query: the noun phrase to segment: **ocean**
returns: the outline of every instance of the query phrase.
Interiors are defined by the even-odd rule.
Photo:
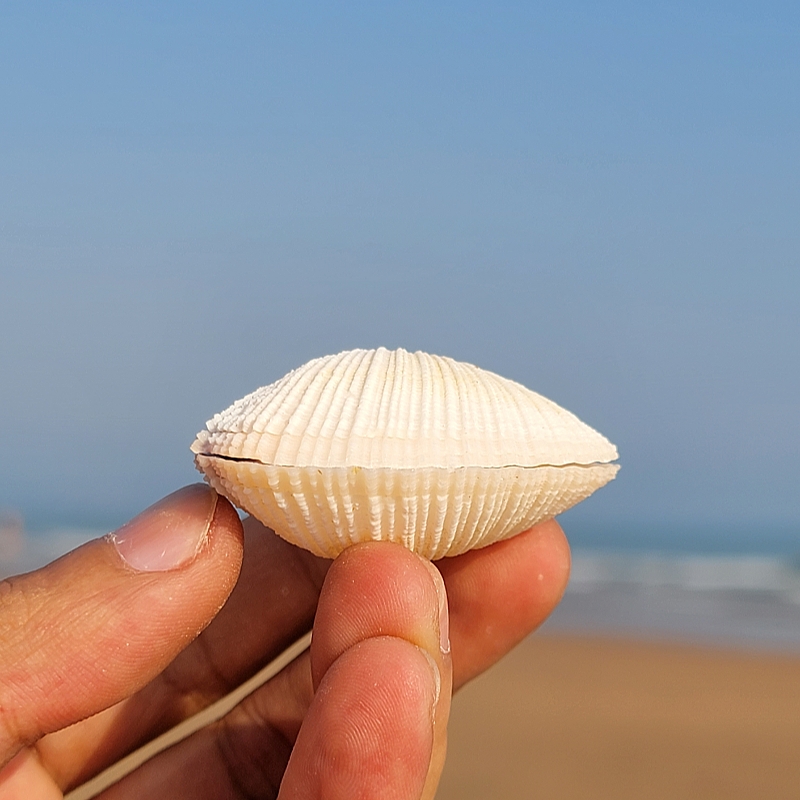
[[[794,537],[782,529],[756,538],[741,536],[701,536],[672,528],[674,536],[661,539],[657,531],[621,537],[582,534],[580,529],[573,539],[573,572],[564,598],[542,630],[692,642],[699,644],[800,652],[800,560],[795,553]],[[19,520],[12,516],[0,520],[0,577],[33,570],[106,531],[95,528],[57,526],[25,533]]]
[[[610,551],[574,549],[570,583],[562,601],[543,628],[547,630],[690,642],[699,644],[800,652],[800,565],[794,557],[762,554],[714,554]]]

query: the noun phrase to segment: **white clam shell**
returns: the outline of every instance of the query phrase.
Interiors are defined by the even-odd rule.
[[[611,480],[618,470],[616,449],[607,439],[549,400],[516,383],[466,363],[430,354],[380,350],[355,350],[313,360],[272,384],[254,391],[211,419],[192,446],[197,467],[215,489],[291,542],[324,557],[334,557],[352,543],[375,540],[396,541],[430,560],[457,554],[507,538],[569,508]]]

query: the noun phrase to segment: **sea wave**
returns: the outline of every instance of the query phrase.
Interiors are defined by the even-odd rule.
[[[700,555],[694,554],[630,553],[579,550],[574,552],[569,592],[593,591],[602,586],[635,586],[648,588],[669,587],[690,591],[758,592],[779,595],[786,600],[800,604],[800,566],[795,559],[764,555]]]

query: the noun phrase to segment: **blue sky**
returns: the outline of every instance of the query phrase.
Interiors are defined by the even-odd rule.
[[[20,508],[32,525],[58,521],[114,523],[194,477],[188,445],[210,414],[312,357],[360,345],[421,349],[466,360],[520,381],[577,413],[619,445],[623,469],[615,482],[565,518],[583,530],[652,524],[777,531],[800,550],[800,91],[800,10],[791,3],[510,3],[365,4],[12,3],[0,7],[0,408],[3,414],[0,507]]]

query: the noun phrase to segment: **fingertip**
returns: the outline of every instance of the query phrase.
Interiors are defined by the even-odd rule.
[[[386,542],[372,542],[353,546],[344,551],[331,565],[321,592],[315,620],[312,644],[312,668],[315,687],[330,666],[343,652],[360,640],[379,635],[387,635],[403,638],[434,654],[440,650],[440,618],[442,603],[446,614],[446,599],[442,598],[434,576],[435,567],[400,545]]]

